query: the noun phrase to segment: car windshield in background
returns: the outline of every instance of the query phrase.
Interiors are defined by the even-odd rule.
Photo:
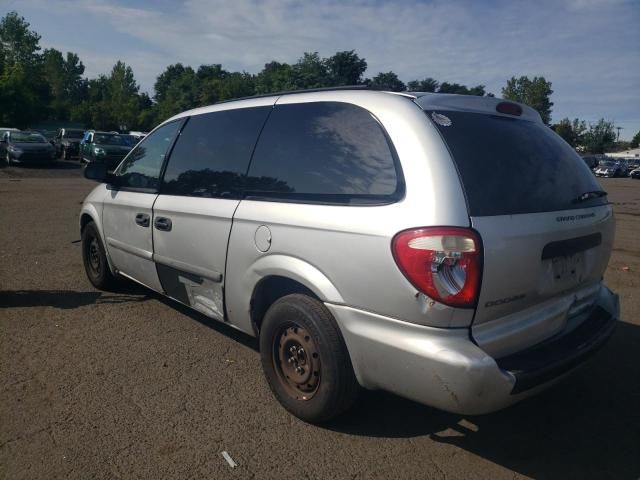
[[[82,131],[66,131],[64,136],[67,138],[74,139],[79,139],[83,138],[84,134],[84,132]]]
[[[507,215],[554,211],[588,207],[607,204],[606,197],[595,198],[582,202],[576,201],[583,193],[601,190],[586,164],[576,152],[547,126],[537,122],[494,115],[457,111],[424,112],[438,129],[450,151],[459,173],[467,198],[470,214],[474,216]]]
[[[609,168],[613,168],[617,166],[617,163],[613,161],[609,161],[607,162],[602,162],[600,165],[600,166]]]
[[[40,133],[36,133],[11,132],[11,141],[15,143],[47,143],[47,141]]]
[[[96,134],[94,139],[94,143],[99,144],[108,145],[131,146],[119,135],[114,134],[110,135],[100,134]]]

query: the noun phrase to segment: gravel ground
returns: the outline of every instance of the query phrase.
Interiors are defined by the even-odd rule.
[[[615,247],[605,280],[621,297],[622,321],[607,346],[574,376],[545,393],[496,414],[474,417],[452,415],[380,392],[366,392],[353,412],[324,427],[308,425],[287,414],[274,400],[263,378],[255,340],[129,283],[113,294],[95,291],[86,279],[82,267],[77,223],[80,203],[94,185],[82,178],[76,162],[60,162],[57,169],[0,168],[0,478],[14,479],[93,478],[465,478],[587,478],[638,479],[640,472],[640,182],[629,179],[601,180],[615,207],[618,222]],[[239,466],[232,470],[220,452],[227,451]]]

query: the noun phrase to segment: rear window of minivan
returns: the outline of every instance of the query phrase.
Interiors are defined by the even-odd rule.
[[[563,140],[548,127],[538,122],[482,113],[458,111],[438,111],[424,110],[430,121],[436,126],[449,149],[457,168],[466,194],[470,216],[492,216],[554,211],[589,207],[607,204],[606,196],[581,202],[576,199],[584,193],[602,190],[593,175],[577,153]]]

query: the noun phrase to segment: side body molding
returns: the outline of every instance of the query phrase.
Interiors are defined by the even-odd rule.
[[[225,296],[227,301],[227,310],[230,323],[244,332],[255,335],[250,313],[251,309],[251,298],[256,285],[263,279],[270,276],[276,276],[285,277],[298,282],[313,292],[321,301],[336,304],[344,304],[344,300],[332,282],[318,269],[312,265],[298,258],[280,254],[274,254],[257,258],[244,272],[234,268],[229,259],[232,271],[228,271]]]

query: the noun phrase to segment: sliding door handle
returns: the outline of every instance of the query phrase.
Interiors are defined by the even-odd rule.
[[[145,227],[149,227],[150,223],[150,216],[147,214],[142,213],[138,213],[135,217],[135,222],[140,226]]]
[[[166,231],[171,231],[172,227],[172,223],[171,219],[164,217],[156,217],[154,221],[154,225],[157,230]]]

